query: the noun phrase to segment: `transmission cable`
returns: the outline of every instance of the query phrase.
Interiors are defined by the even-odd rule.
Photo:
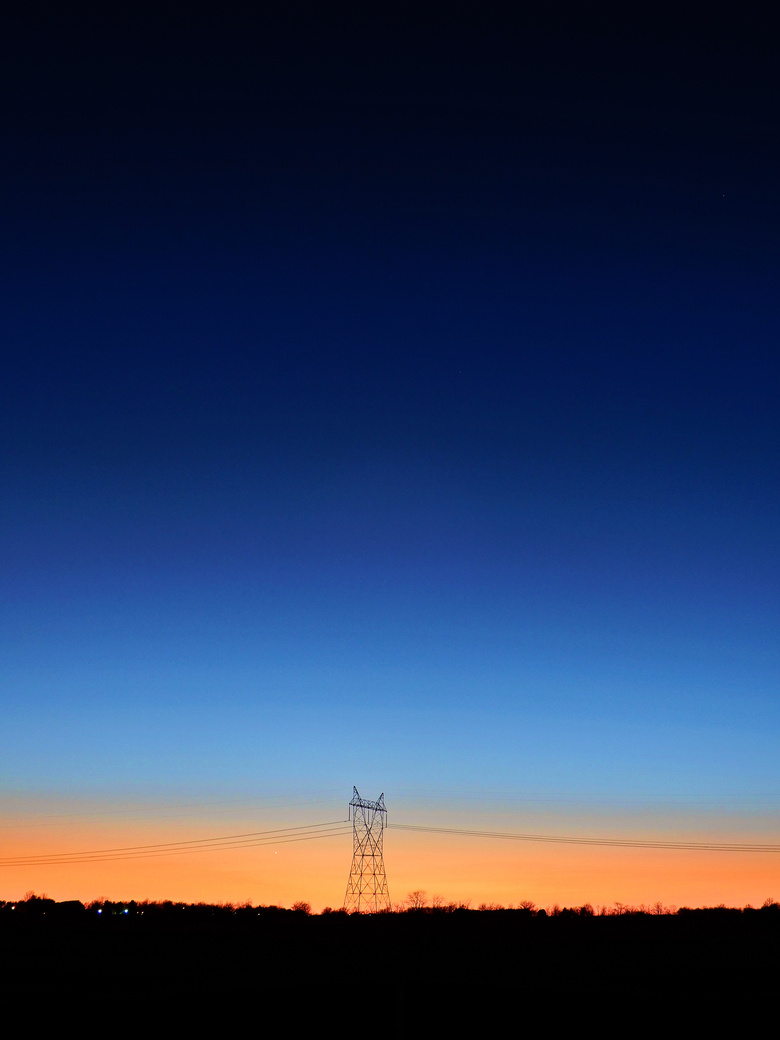
[[[222,849],[243,848],[300,841],[349,833],[345,820],[336,821],[219,837],[106,849],[0,858],[0,866],[21,866],[61,864],[106,861],[164,855],[171,855]]]
[[[613,847],[654,848],[658,849],[739,852],[780,852],[780,844],[675,841],[656,840],[560,836],[441,827],[398,823],[388,823],[389,828],[424,833],[435,833],[523,841]]]

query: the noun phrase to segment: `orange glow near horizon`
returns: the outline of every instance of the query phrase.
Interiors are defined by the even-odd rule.
[[[482,903],[508,905],[530,899],[539,906],[613,905],[618,902],[630,905],[760,905],[767,896],[777,896],[777,854],[570,846],[450,835],[419,834],[389,830],[385,842],[385,860],[392,903],[402,903],[410,891],[422,890],[447,902],[468,902],[474,908]],[[317,840],[123,860],[2,867],[0,898],[19,899],[29,890],[58,899],[164,900],[290,905],[299,899],[310,902],[314,910],[342,905],[351,859],[351,835],[347,832]],[[193,828],[160,823],[121,823],[9,828],[15,839],[5,844],[2,857],[112,848],[194,838]],[[252,825],[231,823],[221,834],[262,829],[254,819]]]

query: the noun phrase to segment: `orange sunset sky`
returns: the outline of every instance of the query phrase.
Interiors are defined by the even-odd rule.
[[[757,905],[780,890],[776,852],[722,852],[562,845],[469,836],[411,832],[392,828],[402,815],[391,811],[385,835],[385,862],[392,902],[400,904],[413,889],[456,902],[514,904],[529,899],[540,905],[623,904],[706,905]],[[142,899],[290,905],[297,900],[308,900],[315,910],[342,905],[351,859],[351,832],[346,822],[338,833],[314,840],[273,842],[259,846],[109,861],[1,866],[2,898],[14,899],[31,890],[59,899]],[[340,815],[338,803],[315,803],[305,820],[301,806],[266,805],[257,811],[198,806],[163,807],[139,820],[140,809],[109,807],[66,813],[63,803],[37,801],[34,812],[7,814],[3,822],[3,859],[121,848],[247,833],[306,823],[346,820],[346,805]],[[735,840],[735,831],[707,821],[706,814],[675,811],[674,822],[646,809],[644,827],[640,816],[611,809],[575,815],[570,807],[535,807],[522,813],[504,808],[503,813],[454,813],[446,805],[434,804],[439,816],[433,822],[429,805],[427,822],[450,826],[499,829],[505,832],[691,840]],[[410,803],[402,807],[406,823],[426,823],[422,808]],[[736,840],[761,841],[760,829],[747,833],[743,827]]]

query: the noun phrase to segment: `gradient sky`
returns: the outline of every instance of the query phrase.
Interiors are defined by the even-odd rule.
[[[780,808],[780,481],[777,114],[774,60],[756,39],[521,26],[513,35],[483,26],[292,25],[281,20],[248,34],[189,26],[148,41],[108,24],[65,36],[19,23],[3,43],[0,439],[0,676],[4,855],[171,840],[342,818],[354,783],[369,798],[385,792],[391,821],[586,835],[775,842]],[[562,849],[388,832],[385,851],[392,897],[420,887],[450,898],[584,902],[754,903],[779,890],[777,857]],[[3,869],[0,896],[44,889],[53,895],[341,902],[351,855],[349,837],[276,849],[85,868]]]

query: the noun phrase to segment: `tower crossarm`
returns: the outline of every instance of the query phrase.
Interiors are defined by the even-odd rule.
[[[384,800],[383,792],[375,802],[361,797],[356,787],[353,787],[353,796],[349,805],[354,808],[364,808],[385,813],[387,812]]]

